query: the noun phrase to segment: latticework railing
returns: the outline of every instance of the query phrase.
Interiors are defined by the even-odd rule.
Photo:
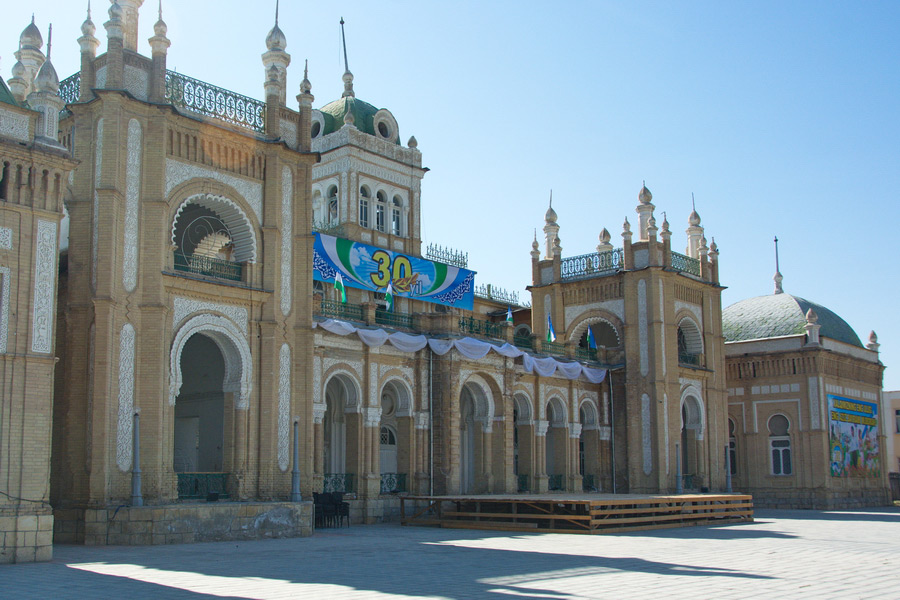
[[[568,280],[587,278],[615,272],[624,267],[624,255],[622,249],[614,249],[609,251],[599,252],[561,259],[561,279]]]
[[[215,472],[180,472],[176,474],[177,476],[177,491],[179,499],[204,499],[208,498],[210,494],[217,494],[219,498],[227,497],[227,473]]]
[[[528,349],[533,350],[535,345],[531,336],[515,335],[513,339],[513,344],[517,347],[521,349]]]
[[[174,267],[176,271],[186,272],[233,281],[242,281],[243,264],[239,263],[195,254],[188,256],[177,251],[174,255]]]
[[[79,71],[60,82],[59,95],[66,105],[78,101],[80,94],[80,85],[81,73]]]
[[[407,492],[406,481],[406,473],[381,473],[381,484],[380,493],[385,494]]]
[[[460,332],[481,337],[496,338],[501,339],[505,337],[502,323],[498,323],[477,319],[470,317],[461,317],[459,320],[459,328]]]
[[[672,268],[680,272],[690,273],[699,277],[701,274],[700,260],[675,252],[671,253]]]
[[[467,268],[468,254],[449,248],[440,247],[434,244],[429,244],[426,249],[425,256],[427,259],[443,263],[461,268]]]
[[[325,473],[323,481],[323,493],[340,492],[349,493],[354,491],[353,484],[354,478],[352,473]]]
[[[413,328],[413,318],[411,315],[395,313],[387,311],[377,310],[376,309],[375,320],[377,324],[384,325],[391,327],[411,329]]]
[[[678,362],[683,365],[698,366],[700,365],[700,355],[696,354],[683,352],[678,352]]]
[[[579,347],[576,347],[575,352],[575,358],[582,360],[593,361],[597,360],[597,350],[595,349]]]
[[[490,284],[483,284],[474,287],[474,294],[479,297],[486,299],[513,305],[519,306],[519,301],[518,292],[510,292],[502,288],[497,287]]]
[[[223,120],[233,125],[250,129],[257,132],[264,132],[266,108],[265,103],[175,72],[166,70],[166,100],[176,106],[203,115]]]
[[[541,346],[543,353],[547,354],[560,356],[564,356],[566,352],[566,348],[564,344],[553,342],[548,342],[544,341]]]
[[[321,300],[319,306],[318,314],[322,316],[359,321],[363,321],[363,309],[361,305],[355,304],[350,304],[325,300]]]

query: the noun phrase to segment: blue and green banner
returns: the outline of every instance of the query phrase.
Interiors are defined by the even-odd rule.
[[[829,422],[830,433],[831,475],[835,477],[878,477],[880,473],[880,457],[878,439],[878,407],[876,403],[861,401],[828,394]]]
[[[344,286],[378,292],[386,292],[390,284],[394,297],[402,297],[471,310],[474,299],[474,271],[448,265],[316,232],[314,242],[313,275],[314,280],[331,283],[340,275]]]

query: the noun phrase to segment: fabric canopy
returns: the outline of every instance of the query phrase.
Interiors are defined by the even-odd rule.
[[[427,345],[435,354],[442,356],[454,348],[467,359],[481,360],[492,350],[502,356],[510,358],[522,357],[524,370],[529,373],[536,373],[543,377],[555,376],[573,380],[583,376],[592,383],[599,383],[604,380],[607,370],[587,367],[575,361],[565,361],[550,357],[535,357],[508,343],[499,346],[490,342],[468,337],[459,339],[427,338],[423,335],[412,335],[399,332],[391,333],[379,328],[359,328],[347,322],[329,319],[319,322],[313,322],[313,327],[320,327],[332,333],[344,336],[356,333],[360,340],[370,347],[378,347],[389,341],[395,348],[404,352],[415,352],[422,349]]]

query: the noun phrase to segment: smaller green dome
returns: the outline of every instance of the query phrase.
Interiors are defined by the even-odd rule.
[[[345,96],[324,106],[319,109],[324,118],[324,126],[322,135],[330,134],[340,129],[344,124],[345,117],[348,112],[352,114],[354,126],[359,130],[372,136],[384,137],[376,133],[375,116],[380,110],[376,107],[353,96]],[[399,146],[399,132],[391,132],[395,142]]]
[[[728,306],[722,313],[724,338],[726,342],[750,340],[800,334],[805,333],[806,313],[811,308],[818,315],[819,335],[862,348],[860,340],[851,327],[842,318],[826,307],[786,293],[779,293],[746,299]]]

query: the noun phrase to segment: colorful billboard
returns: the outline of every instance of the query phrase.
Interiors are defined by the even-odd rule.
[[[314,280],[333,284],[336,275],[340,273],[345,286],[377,292],[385,292],[390,282],[395,297],[402,297],[471,310],[474,299],[474,271],[403,254],[337,237],[316,232],[314,244],[313,271]]]
[[[874,403],[850,399],[828,394],[830,436],[831,474],[835,477],[878,477],[880,473],[880,461],[878,441],[878,406]]]

